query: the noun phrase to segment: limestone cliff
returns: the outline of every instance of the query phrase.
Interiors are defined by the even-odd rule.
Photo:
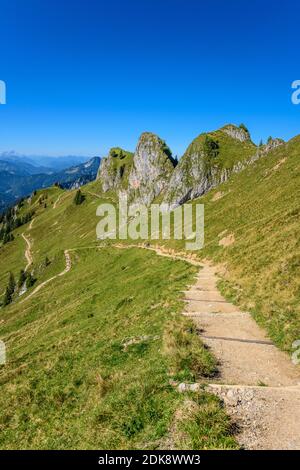
[[[129,176],[128,192],[130,201],[139,202],[148,205],[166,189],[169,181],[177,162],[173,158],[170,150],[164,141],[154,134],[145,131],[140,137],[133,159],[133,164]]]
[[[100,182],[103,192],[106,192],[110,190],[122,190],[127,189],[128,185],[128,179],[130,171],[132,166],[133,158],[133,154],[118,147],[115,147],[110,150],[108,157],[102,159],[100,167],[98,172],[97,179]]]
[[[202,134],[196,138],[188,148],[174,171],[169,183],[168,188],[164,197],[164,201],[171,209],[189,200],[200,196],[219,184],[225,182],[233,172],[240,171],[251,159],[255,159],[258,154],[257,148],[251,140],[249,133],[245,127],[237,127],[230,124],[217,131],[206,134]]]
[[[285,142],[280,139],[269,138],[267,144],[257,147],[252,141],[248,130],[244,125],[236,126],[229,124],[216,131],[201,134],[190,144],[178,165],[166,143],[156,135],[148,132],[143,133],[139,140],[134,154],[119,148],[112,148],[107,158],[102,159],[98,175],[98,179],[104,192],[114,190],[123,195],[127,195],[130,202],[138,202],[148,205],[159,198],[159,202],[164,202],[171,209],[187,201],[198,197],[204,194],[212,188],[228,180],[231,174],[239,172],[260,158],[265,157],[274,149]]]

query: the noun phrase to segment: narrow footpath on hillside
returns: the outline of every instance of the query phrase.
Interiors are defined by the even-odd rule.
[[[68,250],[64,250],[65,262],[66,264],[64,270],[58,274],[54,276],[53,276],[40,284],[25,298],[19,303],[21,303],[25,302],[33,296],[49,283],[55,279],[64,275],[68,272],[69,272],[72,266],[72,264],[70,254]]]
[[[65,261],[65,267],[63,271],[56,275],[48,279],[37,286],[28,296],[23,299],[20,303],[23,303],[34,295],[50,282],[55,279],[64,275],[69,272],[72,266],[71,257],[68,249],[64,251]],[[26,272],[33,263],[32,247],[32,243],[29,237],[28,238],[23,231],[22,236],[26,243],[25,255],[27,262],[25,269]],[[28,228],[28,230],[31,230],[35,219],[32,219]]]
[[[63,194],[59,195],[57,199],[55,201],[53,205],[53,209],[56,209],[57,206],[60,201],[60,200],[62,196],[62,195]]]
[[[210,264],[197,261],[194,255],[177,254],[173,250],[143,245],[113,245],[118,248],[138,247],[155,251],[158,255],[186,261],[200,268],[193,285],[183,294],[186,305],[183,314],[191,318],[195,323],[202,341],[212,352],[218,360],[220,374],[207,386],[207,390],[219,396],[223,401],[229,414],[239,430],[237,438],[241,446],[246,449],[300,449],[300,368],[292,364],[288,355],[282,352],[267,338],[265,333],[247,312],[243,312],[223,298],[217,288],[218,277],[215,268]],[[180,384],[178,389],[189,390],[188,384]]]
[[[32,245],[30,240],[23,232],[22,234],[22,238],[23,238],[26,244],[25,255],[27,262],[25,269],[26,272],[32,264],[33,263],[32,250],[31,252]]]
[[[25,268],[25,270],[26,272],[33,263],[32,247],[32,243],[29,237],[26,236],[24,232],[21,235],[24,240],[26,244],[25,255],[26,261],[27,259],[27,264]],[[35,219],[32,219],[29,225],[28,229],[31,230]]]

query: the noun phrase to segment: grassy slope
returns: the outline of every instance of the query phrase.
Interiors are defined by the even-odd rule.
[[[1,310],[0,336],[7,346],[8,363],[0,369],[1,395],[0,448],[154,448],[158,447],[197,448],[234,448],[236,444],[231,436],[229,423],[217,399],[205,393],[188,397],[177,392],[169,383],[170,378],[189,381],[202,380],[215,372],[215,362],[208,352],[204,349],[191,324],[178,313],[183,309],[180,291],[190,283],[196,269],[183,262],[165,259],[143,250],[118,250],[108,247],[99,250],[95,248],[96,207],[101,200],[87,192],[97,191],[97,182],[83,188],[87,200],[80,206],[73,205],[74,192],[64,192],[54,187],[48,191],[47,208],[36,203],[41,193],[32,201],[36,208],[36,216],[30,235],[33,242],[34,271],[39,283],[63,270],[64,264],[63,250],[72,248],[72,270],[63,277],[56,278],[29,300],[22,303],[16,297],[13,304]],[[26,264],[24,254],[25,242],[16,234],[16,240],[0,249],[0,271],[12,268],[15,274]],[[46,254],[52,262],[47,268],[43,264]],[[123,343],[130,339],[138,340],[126,348]],[[54,202],[61,193],[61,200],[54,210]],[[28,225],[17,230],[28,232]],[[5,288],[4,275],[1,287]]]
[[[137,250],[117,251],[108,247],[100,251],[89,249],[72,252],[73,268],[65,277],[55,281],[22,306],[17,302],[1,311],[1,337],[7,342],[9,362],[1,371],[1,448],[142,447],[173,446],[191,448],[231,447],[235,444],[230,436],[227,420],[217,401],[206,394],[190,397],[188,402],[169,386],[169,373],[180,380],[202,380],[214,370],[214,362],[201,345],[196,335],[178,314],[182,308],[179,291],[189,283],[193,270],[184,263],[160,259],[150,253]],[[197,201],[205,203],[205,248],[198,255],[209,257],[224,266],[221,286],[227,296],[250,311],[282,349],[291,350],[292,341],[299,338],[300,324],[300,248],[299,243],[300,185],[300,137],[273,152]],[[75,192],[64,192],[56,210],[51,209],[61,190],[50,188],[46,210],[37,204],[37,216],[32,229],[34,264],[39,282],[62,270],[64,266],[63,249],[95,246],[96,208],[101,201],[87,191],[97,192],[99,185],[95,182],[84,188],[87,200],[78,208],[71,203]],[[4,289],[8,270],[16,272],[25,265],[24,242],[19,236],[27,227],[21,227],[15,232],[16,240],[0,249],[1,289]],[[159,339],[132,344],[125,352],[122,341],[140,335],[158,335]],[[220,246],[219,241],[230,234],[234,235],[235,242],[227,247]],[[52,262],[48,268],[41,268],[46,253]],[[183,242],[169,243],[179,249],[183,248]],[[176,422],[181,415],[188,417],[185,422]],[[107,192],[105,198],[115,197]]]
[[[272,338],[281,348],[291,351],[292,342],[300,337],[300,254],[299,231],[300,203],[300,137],[297,137],[284,146],[278,148],[239,174],[234,175],[230,180],[193,203],[200,202],[205,204],[205,248],[198,255],[208,257],[225,266],[222,288],[227,296],[252,312],[257,321],[265,327]],[[230,234],[234,234],[235,242],[227,247],[219,246],[219,241]],[[182,242],[171,244],[182,248]]]
[[[226,168],[228,169],[232,169],[236,163],[247,161],[249,158],[254,156],[257,150],[257,148],[251,140],[243,142],[241,142],[236,139],[229,136],[221,130],[220,130],[205,134],[202,134],[195,139],[192,144],[193,151],[195,149],[201,148],[205,139],[207,135],[219,143],[219,153],[217,157],[213,160],[214,166],[220,169]],[[190,153],[190,150],[187,151]]]

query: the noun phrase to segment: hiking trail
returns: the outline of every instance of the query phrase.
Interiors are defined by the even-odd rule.
[[[59,277],[64,275],[69,272],[72,266],[71,258],[68,250],[64,250],[65,261],[66,265],[64,270],[60,273],[48,279],[37,286],[28,296],[23,299],[20,303],[23,303],[34,295],[46,285],[53,280]],[[32,247],[32,243],[30,239],[26,236],[23,231],[22,236],[26,243],[25,255],[27,262],[25,269],[26,272],[33,263]],[[29,226],[29,230],[31,230],[33,223],[35,219],[32,219]]]
[[[222,399],[229,415],[238,428],[237,440],[244,449],[300,449],[300,369],[291,362],[288,355],[278,349],[267,337],[263,329],[259,327],[249,313],[240,311],[238,307],[226,301],[217,289],[217,269],[207,262],[199,262],[194,255],[188,255],[158,246],[134,245],[114,245],[118,248],[138,247],[154,251],[161,256],[183,260],[200,268],[194,283],[184,294],[186,306],[183,314],[189,317],[195,322],[201,340],[212,352],[218,360],[219,373],[206,388],[209,392],[213,393]]]
[[[27,261],[26,268],[25,266],[25,271],[27,271],[32,264],[33,263],[32,250],[31,252],[32,244],[29,238],[23,232],[22,234],[22,238],[23,238],[26,244],[25,253],[25,257]]]
[[[19,303],[21,303],[25,302],[33,296],[45,286],[53,280],[64,275],[68,272],[69,272],[72,266],[72,264],[70,254],[68,250],[64,250],[65,261],[66,265],[64,270],[58,274],[54,276],[53,276],[40,284],[25,298]]]

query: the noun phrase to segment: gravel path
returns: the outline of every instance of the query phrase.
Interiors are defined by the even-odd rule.
[[[195,284],[184,292],[186,304],[184,315],[191,317],[197,326],[200,337],[217,358],[219,365],[219,373],[214,382],[208,385],[207,389],[222,399],[229,414],[238,428],[237,438],[241,446],[246,449],[300,449],[300,370],[298,366],[293,365],[288,355],[277,349],[249,313],[240,311],[237,307],[226,301],[217,289],[217,274],[215,268],[208,263],[202,263],[196,260],[194,255],[178,254],[172,250],[144,245],[140,247],[155,251],[158,255],[186,261],[201,268],[196,277]],[[126,246],[116,245],[120,248]]]

